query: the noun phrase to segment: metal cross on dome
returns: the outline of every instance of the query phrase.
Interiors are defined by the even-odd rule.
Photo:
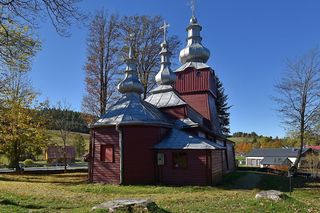
[[[195,17],[195,0],[190,0],[190,5],[192,13],[192,17]]]
[[[134,33],[130,33],[129,36],[129,58],[133,58],[133,54],[132,49],[134,38],[135,34]]]
[[[164,37],[164,41],[166,41],[166,39],[167,29],[171,26],[167,23],[166,22],[165,20],[164,23],[162,27],[159,28],[162,29],[163,29]]]

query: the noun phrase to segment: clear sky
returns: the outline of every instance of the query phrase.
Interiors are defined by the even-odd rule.
[[[310,49],[320,45],[320,0],[197,0],[196,5],[196,15],[202,27],[203,44],[211,50],[211,56],[208,62],[216,72],[223,83],[231,106],[231,131],[256,132],[260,134],[271,136],[285,136],[285,131],[281,125],[280,118],[275,110],[276,106],[271,99],[275,92],[274,87],[275,83],[279,81],[285,70],[286,59],[293,59],[302,55]],[[41,94],[41,100],[48,98],[52,104],[62,99],[71,104],[74,110],[81,111],[81,103],[84,92],[84,72],[83,67],[85,63],[86,49],[86,39],[88,32],[86,26],[78,27],[74,26],[71,30],[72,36],[68,38],[59,37],[50,24],[43,21],[38,35],[43,42],[42,50],[35,57],[30,77],[34,86]],[[111,13],[115,12],[121,15],[161,15],[170,24],[169,33],[177,35],[183,42],[187,38],[185,29],[192,14],[187,0],[84,0],[80,7],[85,11],[93,13],[98,9],[104,8]]]

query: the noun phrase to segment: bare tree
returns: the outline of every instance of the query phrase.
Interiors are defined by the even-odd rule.
[[[299,133],[299,138],[300,148],[297,159],[292,168],[293,172],[297,169],[301,158],[302,150],[305,144],[305,133],[312,130],[319,121],[320,107],[320,55],[318,49],[313,49],[301,58],[295,61],[288,61],[287,66],[288,69],[286,75],[282,78],[281,82],[276,85],[276,88],[279,94],[275,99],[278,105],[278,109],[283,119],[283,123],[291,130]]]
[[[40,20],[44,20],[48,17],[52,24],[60,35],[69,35],[68,29],[71,24],[75,22],[79,22],[84,21],[86,17],[80,10],[76,5],[82,0],[27,0],[29,1],[21,0],[0,0],[0,25],[4,30],[6,27],[2,25],[3,22],[8,21],[13,21],[18,24],[18,23],[22,26],[28,26],[32,28],[37,28]]]
[[[86,84],[86,94],[83,99],[82,106],[84,112],[98,117],[102,115],[106,112],[106,107],[113,102],[117,95],[116,85],[117,83],[117,71],[121,63],[122,63],[119,56],[119,51],[120,35],[117,15],[108,16],[105,11],[100,11],[94,16],[89,29],[89,35],[87,41],[87,59],[85,67],[86,76],[85,80]]]
[[[34,55],[38,49],[40,43],[35,35],[36,29],[38,30],[39,22],[48,18],[49,18],[52,24],[60,35],[66,36],[70,35],[69,30],[69,26],[74,22],[81,22],[85,20],[86,16],[75,6],[82,0],[27,0],[29,1],[21,0],[0,0],[0,64],[2,69],[16,69],[20,71],[27,71],[30,66],[30,60]]]
[[[144,87],[144,91],[143,98],[145,99],[149,91],[154,87],[156,83],[154,77],[159,70],[160,64],[160,60],[159,53],[161,49],[160,44],[163,40],[163,30],[160,29],[163,23],[163,18],[159,16],[152,17],[148,16],[124,16],[121,21],[121,28],[122,40],[126,45],[122,52],[123,56],[128,53],[129,34],[134,34],[133,45],[135,56],[137,60],[137,67],[140,80]],[[181,44],[177,36],[171,36],[167,39],[170,46],[170,51],[172,52],[173,62],[178,54],[178,51]]]
[[[64,168],[64,172],[68,171],[67,170],[67,148],[68,139],[73,128],[75,124],[75,122],[74,113],[71,113],[71,107],[66,101],[62,102],[59,101],[55,107],[54,108],[56,111],[57,109],[60,114],[59,116],[52,116],[52,122],[55,122],[55,126],[57,127],[60,134],[60,136],[63,142],[63,152]]]

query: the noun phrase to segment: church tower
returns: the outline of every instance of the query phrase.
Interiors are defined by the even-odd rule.
[[[189,25],[186,29],[188,33],[187,44],[185,48],[180,51],[179,59],[182,64],[182,66],[175,71],[177,78],[174,87],[187,104],[188,104],[201,114],[205,118],[207,123],[210,124],[211,128],[216,134],[221,135],[220,125],[218,119],[215,101],[216,97],[216,81],[214,71],[211,67],[206,64],[210,56],[210,51],[201,44],[202,38],[200,34],[202,27],[198,22],[196,17],[192,14]]]

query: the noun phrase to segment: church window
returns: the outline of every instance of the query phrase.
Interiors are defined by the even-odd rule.
[[[101,161],[106,162],[113,163],[114,161],[114,146],[112,144],[109,144],[105,145],[101,145]]]
[[[187,153],[183,152],[174,152],[173,155],[173,167],[177,169],[186,169],[187,167]]]

